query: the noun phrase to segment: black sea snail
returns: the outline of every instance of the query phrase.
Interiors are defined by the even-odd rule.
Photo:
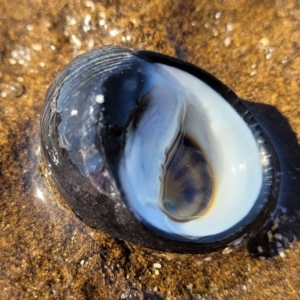
[[[145,246],[167,251],[184,252],[203,252],[212,251],[225,247],[236,239],[258,232],[273,210],[279,194],[279,166],[276,153],[269,139],[238,97],[227,87],[212,75],[193,65],[171,57],[148,51],[136,51],[115,46],[106,46],[79,56],[62,70],[47,92],[46,101],[41,123],[41,161],[51,178],[54,187],[77,215],[91,226],[109,233],[115,237]]]

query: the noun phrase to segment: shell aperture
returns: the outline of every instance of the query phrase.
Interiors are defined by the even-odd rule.
[[[169,87],[170,94],[175,88],[176,96],[173,92],[173,97],[164,97],[162,102],[158,96],[154,98],[157,107],[153,107],[153,113],[148,110],[147,115],[144,119],[145,126],[141,125],[135,132],[129,132],[125,148],[123,160],[121,164],[120,175],[127,200],[135,213],[143,220],[157,228],[162,228],[169,233],[197,238],[222,232],[235,224],[248,214],[259,194],[262,182],[262,171],[258,147],[250,130],[240,117],[233,113],[233,108],[221,98],[218,94],[205,84],[188,74],[170,67],[160,65],[156,66],[166,71],[174,82]],[[199,218],[192,215],[189,222],[176,222],[176,216],[169,218],[157,207],[161,185],[157,171],[166,161],[166,154],[181,129],[192,138],[201,146],[212,169],[216,188],[207,213],[203,212]],[[181,103],[181,109],[176,113],[182,113],[179,118],[172,109],[177,101]],[[166,94],[167,87],[163,87]],[[221,224],[215,220],[222,220]],[[160,122],[158,127],[156,122]],[[180,123],[180,128],[176,127]],[[155,181],[155,185],[150,184]],[[188,86],[189,90],[184,89]]]
[[[217,248],[229,241],[244,234],[252,222],[262,225],[274,207],[279,192],[278,165],[275,150],[253,117],[234,94],[213,76],[194,66],[170,57],[147,51],[134,51],[109,45],[80,56],[63,70],[49,90],[42,122],[42,159],[51,167],[55,187],[78,215],[88,223],[119,237],[151,247],[160,248],[165,247],[176,252],[181,243],[188,243],[200,251],[208,245]],[[71,164],[69,168],[76,173],[76,178],[82,178],[83,190],[74,189],[75,182],[68,182],[65,164]],[[81,207],[80,203],[100,208],[93,212],[87,207]],[[133,233],[123,230],[124,223],[133,227]],[[114,219],[105,216],[105,209],[114,215]]]

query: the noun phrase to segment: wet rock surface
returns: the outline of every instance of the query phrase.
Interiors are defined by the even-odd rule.
[[[2,299],[266,299],[295,299],[299,297],[300,281],[298,275],[300,270],[299,253],[299,210],[300,195],[298,186],[300,168],[298,147],[300,128],[299,113],[299,74],[300,6],[297,1],[252,2],[242,1],[146,1],[45,1],[21,0],[14,3],[5,0],[0,3],[0,233],[0,286]],[[61,204],[47,187],[39,171],[39,123],[46,90],[61,68],[79,54],[107,43],[141,49],[152,50],[175,56],[195,64],[212,73],[236,92],[241,98],[246,99],[250,109],[260,113],[265,125],[279,146],[281,159],[284,164],[282,171],[284,185],[274,224],[264,233],[262,240],[254,240],[249,254],[245,246],[233,254],[229,248],[220,253],[200,255],[166,253],[140,247],[111,237],[87,226]],[[265,254],[271,254],[271,258],[265,259]]]

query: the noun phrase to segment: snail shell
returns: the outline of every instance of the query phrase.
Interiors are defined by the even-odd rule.
[[[63,69],[48,90],[41,125],[41,161],[44,170],[51,174],[51,185],[69,205],[77,215],[90,225],[107,232],[116,237],[149,247],[175,252],[208,252],[224,247],[236,239],[255,234],[263,225],[274,209],[279,193],[279,166],[276,153],[268,137],[241,101],[230,89],[209,73],[193,65],[165,55],[147,51],[136,51],[114,46],[106,46],[81,55]]]

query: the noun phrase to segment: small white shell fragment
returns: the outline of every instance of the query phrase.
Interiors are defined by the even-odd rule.
[[[218,19],[221,17],[222,13],[220,11],[215,14],[215,18]]]
[[[271,59],[272,57],[272,53],[268,53],[267,55],[266,53],[266,59]]]
[[[212,259],[212,257],[207,257],[202,260],[206,261],[211,261]]]
[[[71,41],[79,48],[81,47],[82,43],[79,38],[76,37],[76,35],[72,35],[71,37]]]
[[[278,248],[277,250],[279,255],[280,255],[281,258],[285,258],[286,256],[285,251],[284,253],[284,248]]]
[[[154,269],[161,269],[162,267],[163,266],[159,263],[154,263],[153,266]]]
[[[231,38],[230,37],[226,37],[224,40],[224,44],[227,48],[231,43]]]

